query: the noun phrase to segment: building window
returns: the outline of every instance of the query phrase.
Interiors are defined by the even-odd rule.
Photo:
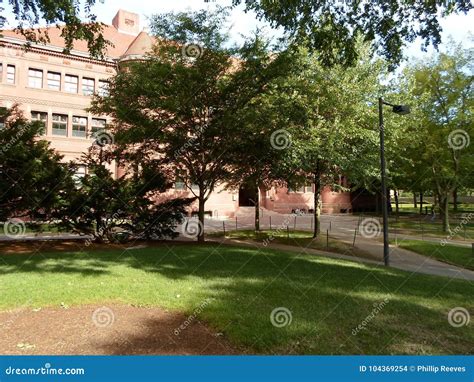
[[[72,136],[75,137],[85,138],[86,137],[87,125],[87,118],[85,117],[80,117],[74,116],[72,120]]]
[[[47,134],[46,133],[46,128],[47,124],[48,114],[45,112],[32,111],[31,113],[31,117],[32,121],[38,121],[42,123],[43,128],[40,134],[43,135]]]
[[[78,76],[68,75],[66,75],[65,78],[65,91],[69,93],[78,93]]]
[[[90,78],[83,78],[82,81],[82,89],[83,95],[84,95],[88,96],[93,94],[95,90],[95,80]]]
[[[59,91],[61,87],[61,74],[59,73],[53,72],[49,72],[48,71],[47,80],[48,89],[55,90]]]
[[[42,70],[34,69],[29,69],[28,74],[28,86],[32,88],[42,88],[43,86],[43,72]]]
[[[98,85],[98,94],[105,97],[109,95],[109,81],[99,80]]]
[[[7,68],[7,83],[11,84],[15,84],[16,80],[16,67],[13,65],[8,65]]]
[[[62,136],[67,136],[67,131],[68,117],[67,115],[53,114],[52,117],[52,133],[53,135]]]
[[[91,133],[92,135],[98,132],[98,131],[105,130],[106,128],[106,120],[104,119],[99,119],[93,118],[92,120],[91,129]]]
[[[313,192],[313,188],[312,184],[306,184],[305,187],[305,191],[303,191],[307,193],[311,193]]]

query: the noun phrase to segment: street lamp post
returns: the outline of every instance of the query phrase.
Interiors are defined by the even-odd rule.
[[[387,198],[386,175],[385,150],[384,135],[383,106],[384,105],[392,106],[392,111],[397,114],[404,115],[410,113],[410,107],[403,105],[396,105],[386,102],[380,96],[379,101],[379,119],[380,141],[380,150],[381,172],[381,181],[382,203],[383,225],[383,237],[384,245],[383,254],[384,264],[389,267],[389,249],[388,226],[388,202]]]

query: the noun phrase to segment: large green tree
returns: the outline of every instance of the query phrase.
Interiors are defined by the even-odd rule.
[[[64,198],[63,187],[69,176],[68,169],[61,164],[62,156],[57,153],[49,146],[49,142],[37,138],[45,126],[40,122],[28,122],[18,108],[15,105],[12,109],[0,108],[0,221],[4,221],[10,218],[48,219],[54,206]]]
[[[404,157],[416,168],[421,170],[411,181],[415,183],[419,181],[429,181],[439,207],[445,232],[449,232],[449,199],[453,192],[461,187],[472,188],[474,184],[474,147],[471,142],[474,132],[474,76],[473,69],[474,49],[462,49],[462,47],[453,45],[447,52],[438,54],[428,61],[419,62],[412,65],[405,70],[401,79],[401,93],[413,103],[413,116],[403,132],[409,148]]]
[[[296,42],[307,42],[321,57],[322,62],[327,65],[344,64],[355,64],[359,55],[356,42],[361,35],[365,41],[372,43],[375,48],[392,63],[399,63],[403,56],[403,47],[408,42],[413,42],[417,37],[421,37],[425,47],[430,44],[437,47],[441,41],[441,34],[440,18],[455,13],[466,13],[473,8],[472,0],[434,0],[430,1],[408,0],[345,0],[341,1],[327,0],[233,0],[233,5],[245,4],[246,9],[255,11],[259,17],[268,20],[274,27],[282,27]]]
[[[254,54],[260,49],[256,39],[240,49],[229,48],[225,28],[227,9],[218,8],[215,12],[204,11],[185,13],[169,13],[152,17],[152,29],[162,43],[157,44],[145,60],[131,63],[110,82],[110,97],[96,97],[91,108],[95,113],[107,113],[113,117],[116,142],[126,150],[128,155],[143,166],[150,160],[160,158],[162,162],[185,186],[187,190],[197,198],[200,227],[198,241],[204,241],[204,225],[205,203],[218,184],[224,183],[229,175],[230,149],[233,144],[232,132],[240,127],[233,116],[244,107],[257,95],[261,93],[275,72],[274,68],[278,63],[278,59],[268,62],[267,66],[261,65],[262,60],[253,60]]]
[[[295,93],[299,100],[301,107],[308,115],[306,125],[294,132],[292,145],[294,164],[299,171],[294,172],[293,183],[306,184],[310,178],[314,184],[314,238],[320,233],[321,193],[326,186],[338,190],[349,190],[352,186],[368,188],[377,177],[378,161],[376,118],[376,111],[373,105],[380,91],[379,78],[383,71],[383,64],[379,62],[371,62],[370,53],[366,46],[364,55],[355,66],[348,68],[338,65],[331,68],[324,67],[318,55],[301,51],[303,65],[295,85]],[[346,176],[349,181],[345,186],[339,183],[339,176]]]

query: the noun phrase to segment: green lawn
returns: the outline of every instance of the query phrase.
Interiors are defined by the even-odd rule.
[[[424,219],[404,217],[400,217],[398,221],[392,216],[389,221],[390,232],[393,234],[397,233],[417,236],[445,238],[449,235],[447,233],[443,233],[441,221],[437,220],[433,221],[429,219]],[[466,224],[462,224],[462,220],[457,221],[451,221],[451,230],[453,231],[452,238],[456,240],[474,240],[474,223],[468,221]]]
[[[474,256],[472,253],[472,249],[468,247],[462,247],[448,244],[443,246],[439,243],[420,241],[411,241],[403,240],[397,244],[403,248],[431,257],[444,262],[460,266],[469,269],[474,270]]]
[[[309,248],[342,254],[349,256],[360,257],[376,260],[380,259],[351,245],[332,238],[327,239],[326,232],[321,232],[320,236],[316,239],[312,238],[312,233],[308,231],[280,230],[264,230],[257,232],[253,230],[239,230],[226,232],[226,237],[231,239],[254,240],[271,247],[272,243],[279,244],[289,245],[302,248]],[[223,237],[223,232],[218,232],[208,235],[211,237]]]
[[[38,308],[48,306],[91,304],[105,305],[115,302],[145,306],[156,306],[190,313],[194,312],[209,298],[214,299],[198,315],[217,331],[224,333],[234,344],[249,352],[293,354],[474,354],[474,325],[455,328],[449,325],[447,318],[448,312],[455,307],[464,307],[474,314],[474,284],[463,281],[424,275],[415,275],[392,269],[364,265],[353,262],[270,250],[258,251],[254,249],[211,245],[194,245],[164,244],[160,246],[124,251],[119,249],[94,251],[87,249],[80,251],[0,255],[0,310],[18,307]],[[269,315],[276,307],[285,307],[292,312],[292,324],[281,328],[272,326]],[[365,318],[367,327],[354,335],[353,331]],[[376,314],[372,313],[385,299],[389,302]]]

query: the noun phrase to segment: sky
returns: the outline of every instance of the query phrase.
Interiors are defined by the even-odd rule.
[[[222,6],[231,5],[232,0],[174,0],[98,0],[93,9],[99,20],[105,23],[110,24],[118,9],[123,9],[140,14],[141,28],[146,27],[148,16],[158,13],[173,11],[184,11],[188,9],[195,10],[208,7],[212,7],[217,3]],[[455,41],[462,42],[464,46],[474,46],[473,40],[469,40],[469,32],[474,36],[474,12],[471,11],[468,15],[452,15],[445,19],[440,20],[443,30],[442,37],[444,42],[440,48],[446,47],[449,37],[452,36]],[[230,19],[232,28],[231,33],[232,39],[236,41],[242,41],[241,34],[247,35],[254,31],[256,27],[262,27],[266,25],[264,22],[259,22],[253,13],[244,13],[242,5],[232,11]],[[405,48],[405,53],[407,57],[411,57],[422,58],[426,53],[421,52],[421,39]],[[268,36],[274,34],[278,36],[279,32],[273,32],[268,28]],[[12,20],[8,12],[7,6],[7,19]],[[433,52],[433,49],[429,49],[428,53]]]

